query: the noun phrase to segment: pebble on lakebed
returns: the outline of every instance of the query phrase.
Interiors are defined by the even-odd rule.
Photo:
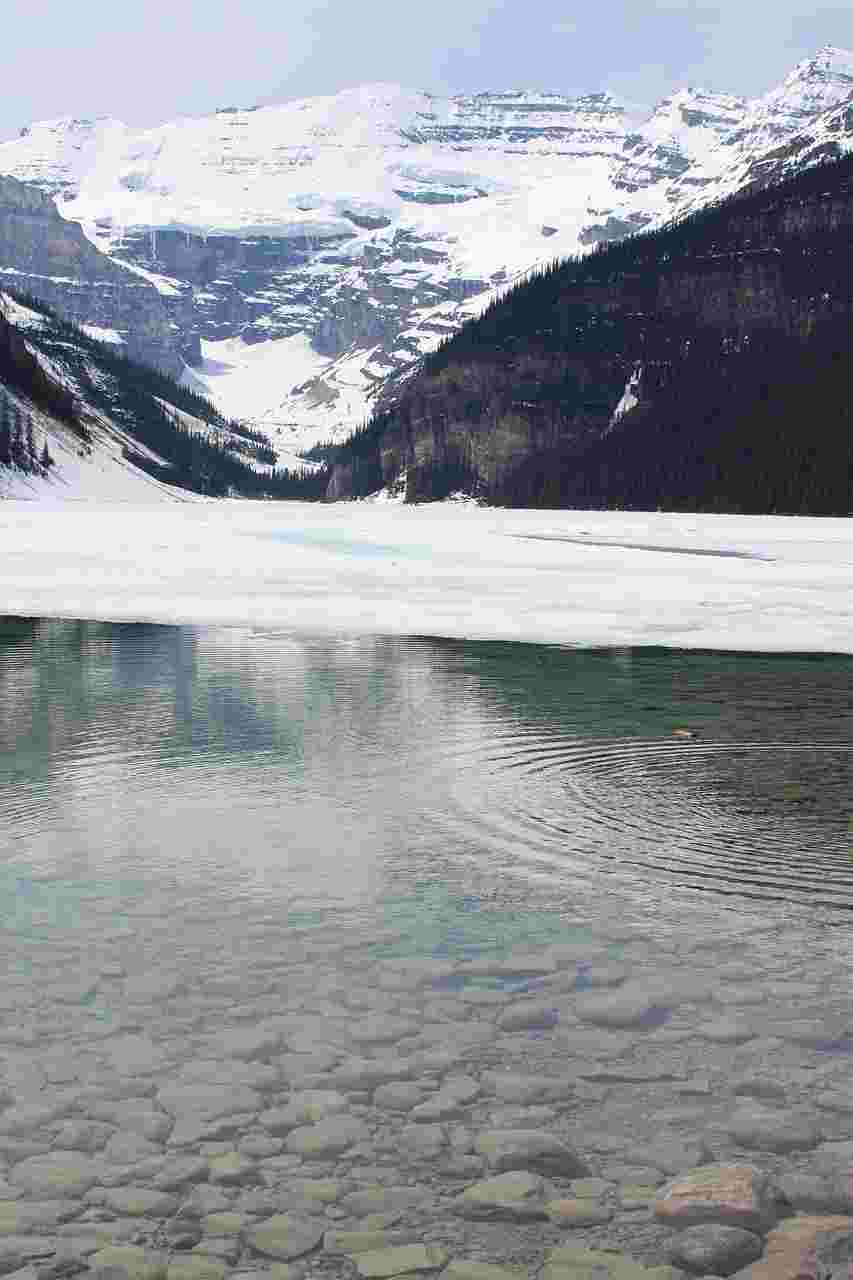
[[[77,991],[109,987],[118,1022],[98,1027],[88,1013],[19,976],[10,986],[16,1018],[0,1031],[0,1276],[28,1280],[301,1280],[439,1276],[449,1280],[678,1280],[686,1276],[797,1280],[806,1264],[839,1276],[853,1254],[853,1114],[844,1029],[844,968],[830,955],[778,987],[761,965],[781,970],[791,943],[739,943],[736,961],[695,948],[687,960],[641,931],[614,924],[609,939],[563,942],[470,961],[425,958],[371,959],[359,943],[357,965],[339,960],[346,943],[331,930],[308,931],[281,954],[259,950],[252,963],[212,964],[195,980],[191,931],[172,961],[134,972],[133,951],[122,932],[104,948],[97,972],[68,982]]]

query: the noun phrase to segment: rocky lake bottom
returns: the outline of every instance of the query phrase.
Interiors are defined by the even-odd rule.
[[[199,914],[163,964],[155,915],[133,927],[89,937],[86,974],[78,972],[79,938],[49,946],[51,982],[43,968],[3,980],[3,1109],[0,1113],[0,1267],[23,1280],[92,1270],[100,1276],[211,1280],[233,1273],[283,1276],[385,1276],[442,1271],[449,1277],[588,1277],[603,1267],[614,1277],[645,1276],[638,1268],[671,1265],[694,1274],[800,1276],[803,1252],[817,1232],[853,1248],[853,1029],[849,1012],[850,958],[837,955],[834,936],[792,970],[790,933],[778,928],[746,942],[730,939],[729,963],[682,939],[667,947],[631,927],[582,943],[563,943],[479,963],[370,958],[391,935],[256,921],[248,954],[198,962],[216,924]],[[98,1001],[121,1011],[119,1026],[98,1024]]]

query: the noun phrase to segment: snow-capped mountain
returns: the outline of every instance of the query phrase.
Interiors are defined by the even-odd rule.
[[[671,193],[680,212],[732,193],[751,183],[772,181],[822,156],[839,155],[853,146],[853,118],[846,109],[853,103],[853,52],[827,46],[812,58],[800,62],[778,87],[747,105],[738,128],[677,183]],[[816,150],[822,142],[836,145]]]
[[[378,391],[507,285],[537,265],[660,221],[775,172],[853,146],[853,53],[829,47],[797,65],[783,83],[755,101],[688,87],[666,98],[650,114],[603,93],[573,98],[543,91],[490,93],[444,99],[380,83],[334,95],[254,109],[225,107],[209,117],[179,120],[142,132],[112,120],[42,122],[0,146],[0,170],[54,195],[63,218],[79,221],[92,244],[154,285],[172,321],[181,350],[196,366],[186,375],[229,415],[258,422],[277,443],[295,448],[346,435],[366,417]],[[37,293],[38,281],[15,281]]]

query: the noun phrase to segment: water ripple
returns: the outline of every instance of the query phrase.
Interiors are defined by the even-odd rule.
[[[851,839],[850,744],[822,741],[745,743],[635,738],[554,740],[552,735],[524,733],[505,735],[497,749],[482,753],[474,743],[454,757],[460,778],[479,765],[489,773],[488,799],[475,789],[457,788],[453,823],[492,848],[510,849],[520,862],[567,868],[587,878],[598,873],[625,879],[662,879],[682,887],[751,900],[793,902],[853,911],[853,843]],[[478,795],[485,805],[480,811],[468,800]]]
[[[266,901],[273,892],[361,904],[393,883],[433,876],[497,887],[508,901],[525,902],[534,884],[565,904],[584,887],[661,903],[714,893],[729,906],[777,902],[844,913],[853,909],[851,746],[853,735],[853,664],[849,658],[678,653],[664,650],[577,651],[522,645],[366,638],[336,640],[219,629],[90,626],[56,623],[0,638],[0,831],[13,858],[55,870],[115,866],[158,883],[216,884],[223,901],[249,886]]]

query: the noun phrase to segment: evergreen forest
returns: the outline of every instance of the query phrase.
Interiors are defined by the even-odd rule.
[[[325,455],[353,496],[405,473],[409,500],[440,498],[458,488],[506,505],[846,514],[853,511],[853,439],[850,382],[853,369],[853,156],[814,167],[773,187],[739,194],[670,225],[598,247],[586,257],[554,263],[518,285],[441,345],[350,440]]]
[[[86,419],[93,409],[101,412],[143,448],[126,447],[128,461],[165,483],[214,496],[317,499],[324,496],[329,477],[327,471],[297,472],[274,467],[276,455],[268,439],[260,432],[226,420],[207,399],[150,366],[131,361],[116,347],[98,341],[29,295],[14,294],[16,301],[45,318],[44,327],[26,329],[26,340],[12,324],[0,323],[0,382],[26,396],[36,406],[66,425],[86,449],[92,442]],[[26,422],[18,429],[13,408],[4,413],[0,395],[0,464],[31,472],[42,466],[27,449]],[[62,382],[49,376],[28,348],[35,348],[62,374]],[[191,429],[181,421],[180,412],[190,415],[208,428]],[[251,465],[249,459],[272,469],[259,472]],[[160,461],[150,458],[149,449]]]

